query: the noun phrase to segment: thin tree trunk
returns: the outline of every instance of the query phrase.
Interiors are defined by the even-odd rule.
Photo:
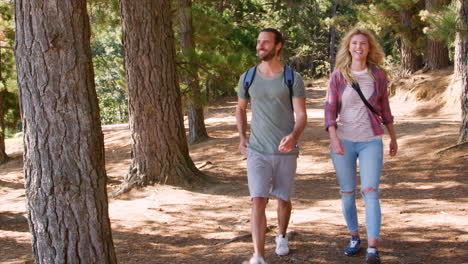
[[[276,3],[276,10],[281,10],[282,6],[282,0],[277,0]]]
[[[426,68],[433,70],[444,68],[449,65],[449,55],[447,46],[445,41],[432,39],[431,37],[427,37],[427,44],[425,58]],[[447,1],[443,0],[425,0],[425,8],[430,12],[434,10],[438,6],[443,4],[447,4]]]
[[[188,98],[188,111],[189,136],[188,140],[190,144],[201,142],[207,139],[208,137],[204,121],[204,115],[197,68],[195,65],[189,63],[188,68],[189,70],[184,73],[184,80],[188,87],[190,92]],[[195,50],[195,45],[193,28],[192,23],[192,0],[179,0],[179,10],[180,32],[182,52],[186,60],[190,62]]]
[[[9,159],[8,155],[6,154],[5,141],[5,127],[4,120],[3,99],[3,95],[4,89],[0,89],[0,164],[2,164],[8,161]],[[2,66],[2,59],[1,48],[0,50],[0,83],[3,82],[3,78],[1,70]]]
[[[458,143],[462,143],[468,141],[468,2],[465,0],[457,0],[457,8],[458,22],[456,34],[455,49],[455,77],[460,79],[462,93],[461,96],[462,120],[459,133]]]
[[[32,235],[32,244],[35,263],[47,264],[56,263],[116,263],[110,225],[106,187],[107,178],[105,168],[103,136],[101,129],[99,111],[95,87],[90,45],[90,30],[85,0],[37,0],[33,1],[15,0],[16,18],[16,58],[21,110],[24,130],[24,170],[29,224]]]
[[[135,186],[143,186],[155,183],[172,184],[189,184],[204,177],[202,173],[197,170],[190,157],[183,122],[180,91],[175,68],[175,56],[174,35],[172,27],[170,1],[158,0],[120,0],[123,25],[123,41],[125,57],[125,65],[129,103],[129,122],[132,140],[131,155],[132,161],[129,173],[122,188],[123,192]]]
[[[413,73],[421,68],[422,64],[422,57],[416,53],[415,49],[414,36],[414,30],[412,26],[411,21],[412,11],[400,11],[400,20],[402,29],[401,40],[401,66],[402,70],[405,74],[409,74]]]
[[[222,14],[224,11],[226,7],[226,0],[218,0],[216,6],[216,11],[220,14]]]
[[[330,47],[329,51],[330,55],[329,58],[330,68],[330,72],[332,72],[334,71],[336,56],[335,44],[336,40],[336,29],[334,26],[330,26],[329,30],[330,38]],[[333,18],[336,14],[338,3],[337,1],[334,1],[333,5],[330,11],[330,17]]]

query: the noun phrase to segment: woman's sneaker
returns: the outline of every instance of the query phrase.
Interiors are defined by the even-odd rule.
[[[284,256],[288,254],[289,253],[288,242],[288,238],[284,235],[279,235],[275,237],[276,247],[276,251],[275,249],[276,254],[280,256]]]
[[[269,264],[262,258],[264,257],[257,256],[259,255],[254,254],[249,261],[244,261],[243,264]]]
[[[360,248],[360,239],[356,236],[352,236],[350,240],[350,241],[345,249],[344,254],[347,256],[353,256],[357,254]]]
[[[370,247],[367,249],[366,258],[366,263],[369,264],[381,264],[380,259],[378,251],[375,247]]]

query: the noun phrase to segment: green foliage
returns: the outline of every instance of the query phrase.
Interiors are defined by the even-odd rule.
[[[424,10],[419,13],[422,21],[428,25],[422,31],[429,36],[434,39],[444,40],[450,43],[454,42],[455,38],[455,31],[457,23],[456,5],[454,0],[450,5],[443,6],[431,12]]]
[[[336,28],[336,49],[345,31],[356,25],[367,27],[375,32],[387,55],[385,64],[389,69],[397,66],[400,61],[399,41],[402,36],[410,37],[413,46],[420,52],[424,52],[425,34],[437,39],[445,39],[453,51],[454,33],[456,20],[454,4],[444,5],[431,12],[415,12],[411,19],[412,28],[401,27],[400,14],[403,11],[419,10],[423,4],[423,0],[283,0],[279,1],[263,0],[195,0],[193,4],[192,11],[196,48],[188,58],[182,56],[179,40],[178,20],[176,9],[173,14],[179,76],[186,71],[199,77],[201,90],[204,95],[201,99],[202,103],[207,103],[210,99],[221,96],[235,96],[239,76],[250,67],[258,63],[255,48],[257,35],[260,30],[267,27],[273,27],[282,32],[286,40],[282,55],[285,62],[291,65],[306,78],[315,78],[329,75],[330,27]],[[118,0],[88,0],[88,10],[92,30],[91,45],[93,57],[96,87],[103,124],[126,122],[128,118],[126,87],[121,36],[121,24]],[[14,130],[19,121],[18,98],[13,50],[14,40],[13,1],[1,1],[0,6],[0,46],[9,48],[0,48],[2,77],[0,84],[5,98],[4,103],[6,125]],[[188,89],[181,79],[181,90],[184,95],[188,94]],[[335,2],[338,6],[334,17],[330,12]]]
[[[390,69],[396,68],[400,63],[400,59],[401,55],[400,48],[401,39],[404,38],[408,40],[408,44],[412,46],[416,54],[422,54],[425,50],[426,38],[422,32],[423,24],[419,16],[418,9],[422,8],[424,2],[421,0],[389,0],[375,1],[369,0],[362,3],[356,7],[359,21],[358,25],[368,28],[375,32],[387,56],[384,62],[385,66]],[[405,12],[411,14],[409,27],[404,26],[401,21],[401,14]]]
[[[13,1],[2,1],[0,4],[0,62],[1,60],[0,69],[1,73],[0,86],[0,91],[3,96],[3,105],[4,117],[4,122],[7,134],[14,134],[19,130],[18,125],[20,121],[20,116],[18,94],[18,89],[16,81],[16,73],[14,53],[13,51],[15,34],[14,27],[14,10]]]
[[[128,102],[127,97],[124,66],[123,65],[123,50],[121,38],[121,29],[118,5],[118,1],[114,0],[93,0],[88,3],[88,8],[90,16],[92,32],[91,43],[95,76],[96,89],[100,108],[101,122],[104,124],[123,123],[128,121]]]
[[[101,120],[104,124],[128,122],[128,109],[125,76],[125,72],[123,66],[123,51],[120,33],[120,27],[115,27],[109,26],[106,28],[102,28],[101,31],[95,33],[91,42],[91,47],[93,55],[93,61],[95,72],[95,77],[96,89],[98,97],[101,114]]]
[[[19,125],[21,121],[20,112],[18,101],[18,93],[15,91],[11,91],[3,90],[2,93],[3,97],[4,117],[6,131],[10,131],[11,134],[13,134],[20,131],[21,129]]]
[[[229,9],[219,14],[213,7],[207,7],[203,5],[194,4],[192,8],[193,18],[193,25],[195,34],[196,50],[190,57],[188,62],[181,54],[181,48],[177,48],[178,54],[179,70],[190,71],[189,65],[195,65],[199,68],[197,72],[203,92],[211,97],[235,95],[234,87],[237,85],[237,77],[250,66],[255,64],[255,56],[254,49],[247,48],[255,46],[256,32],[254,27],[240,28],[235,21],[242,14],[236,13],[231,13]],[[185,85],[181,85],[183,93],[187,91]],[[241,11],[245,10],[241,7]],[[177,43],[179,47],[181,43]]]

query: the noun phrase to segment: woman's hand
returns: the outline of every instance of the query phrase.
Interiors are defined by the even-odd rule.
[[[397,154],[398,148],[397,140],[395,139],[391,139],[389,147],[389,155],[393,157],[394,156]]]
[[[386,124],[387,129],[389,133],[391,141],[390,140],[389,151],[389,155],[393,157],[394,156],[397,154],[398,148],[397,139],[395,130],[393,122],[391,123]]]
[[[335,136],[330,138],[331,142],[331,146],[334,153],[338,155],[344,155],[344,147],[342,142],[339,138]]]
[[[332,126],[331,125],[328,129],[329,134],[330,138],[330,142],[333,152],[338,155],[344,155],[344,147],[342,142],[338,137],[336,131],[336,127]]]

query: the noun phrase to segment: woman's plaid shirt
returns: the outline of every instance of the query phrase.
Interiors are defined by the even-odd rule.
[[[388,98],[387,87],[387,77],[384,71],[381,70],[375,66],[372,66],[371,69],[375,79],[374,86],[375,87],[374,92],[368,100],[368,101],[380,116],[375,115],[371,110],[367,109],[374,135],[380,135],[384,132],[380,124],[387,124],[393,122],[393,116],[392,116]],[[331,75],[325,103],[325,128],[327,131],[329,126],[337,126],[336,120],[341,108],[343,91],[347,85],[347,82],[340,70],[335,70]]]

